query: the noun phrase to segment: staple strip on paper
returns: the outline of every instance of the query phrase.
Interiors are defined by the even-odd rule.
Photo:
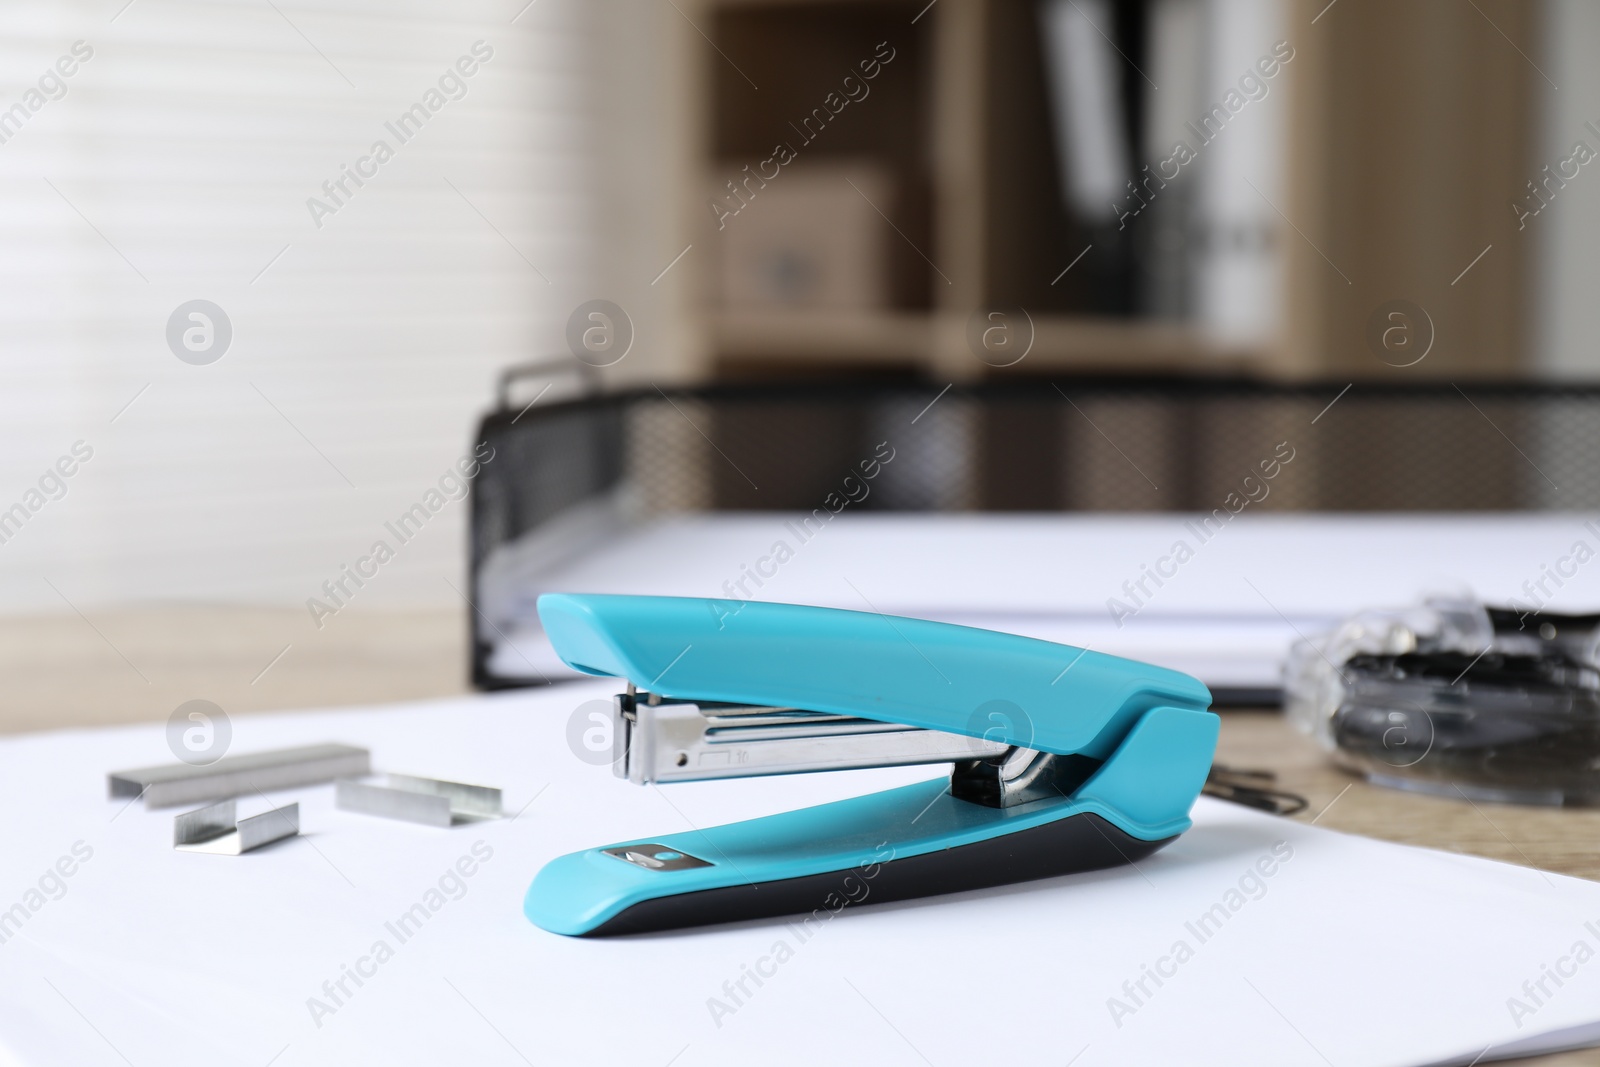
[[[340,809],[436,826],[448,827],[456,822],[500,817],[502,813],[502,794],[501,789],[399,774],[388,774],[384,784],[342,779],[336,785],[336,806]]]
[[[210,765],[168,764],[111,773],[107,778],[111,798],[143,796],[147,807],[153,809],[254,793],[330,782],[342,778],[370,774],[370,753],[366,748],[330,743],[223,757]]]

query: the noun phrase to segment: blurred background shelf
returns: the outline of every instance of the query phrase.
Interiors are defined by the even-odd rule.
[[[700,33],[689,42],[683,171],[694,186],[683,232],[696,248],[683,308],[692,335],[705,341],[686,363],[691,377],[821,371],[870,374],[896,369],[965,381],[998,373],[961,333],[969,316],[1026,309],[1038,332],[1020,373],[1059,369],[1250,374],[1282,378],[1515,375],[1536,361],[1528,297],[1540,247],[1518,235],[1500,193],[1534,174],[1539,74],[1502,39],[1533,41],[1539,27],[1526,5],[1490,0],[1482,10],[1431,0],[1407,6],[1405,40],[1456,39],[1423,109],[1403,80],[1412,67],[1389,54],[1406,46],[1378,31],[1386,10],[1373,5],[1314,23],[1325,3],[1179,0],[702,0],[683,9]],[[1373,353],[1366,326],[1378,306],[1402,298],[1427,308],[1438,353],[1417,367],[1396,368]],[[1114,149],[1099,178],[1080,164],[1097,144],[1083,132],[1087,104],[1099,109],[1101,145]],[[1098,50],[1098,89],[1066,77],[1062,55]],[[1169,184],[1150,180],[1181,140],[1197,154]],[[1249,98],[1214,130],[1198,126],[1243,86]],[[1451,167],[1464,153],[1485,161],[1483,175],[1465,181]]]
[[[807,371],[888,372],[898,369],[910,374],[968,380],[1050,370],[1115,373],[1249,374],[1269,365],[1270,353],[1260,349],[1219,346],[1184,323],[1141,321],[1092,316],[1035,315],[1014,327],[1025,336],[1031,324],[1033,339],[1025,358],[1013,366],[986,365],[974,359],[969,348],[966,318],[950,313],[893,310],[826,312],[777,309],[743,310],[715,309],[706,316],[716,368],[723,376],[746,378],[781,374],[805,376]]]
[[[714,310],[708,317],[711,328],[711,341],[718,361],[773,358],[788,361],[818,360],[836,363],[921,365],[934,340],[934,319],[925,312],[859,311],[820,314],[808,311],[767,309],[750,311]]]
[[[1103,316],[1035,316],[1036,339],[1027,362],[1077,368],[1122,371],[1185,371],[1191,373],[1237,373],[1266,366],[1269,352],[1244,346],[1225,346],[1208,339],[1193,325],[1180,322],[1127,320]]]
[[[707,0],[694,13],[713,46],[699,55],[700,137],[687,146],[705,193],[691,221],[693,241],[706,247],[691,308],[707,341],[707,374],[902,371],[956,380],[1057,370],[1236,372],[1269,363],[1273,347],[1259,338],[1219,345],[1193,316],[1144,305],[1131,234],[1116,228],[1109,196],[1088,220],[1074,215],[1065,191],[1037,0],[868,0],[864,2]],[[1086,2],[1129,59],[1112,71],[1115,135],[1131,145],[1143,128],[1143,81],[1135,69],[1143,57],[1153,0],[1114,4]],[[996,308],[1031,324],[1032,344],[1022,365],[975,350],[967,321]]]

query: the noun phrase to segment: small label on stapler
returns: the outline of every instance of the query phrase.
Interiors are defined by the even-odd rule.
[[[658,871],[669,871],[711,866],[708,862],[670,847],[658,844],[646,843],[634,845],[613,847],[601,850],[603,853],[647,870]]]

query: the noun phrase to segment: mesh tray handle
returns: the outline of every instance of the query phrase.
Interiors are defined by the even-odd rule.
[[[601,390],[601,379],[595,368],[567,357],[551,357],[544,359],[517,364],[506,368],[500,373],[497,386],[497,403],[501,411],[511,411],[511,392],[514,385],[521,380],[552,379],[551,384],[563,378],[570,378],[575,381],[581,393],[586,396],[597,395]]]

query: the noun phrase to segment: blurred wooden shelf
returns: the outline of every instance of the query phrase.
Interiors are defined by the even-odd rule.
[[[933,342],[934,317],[924,312],[818,310],[772,310],[717,312],[710,315],[712,344],[719,356],[796,359],[817,358],[831,361],[896,362],[921,363],[926,359]]]
[[[1451,39],[1438,71],[1455,102],[1446,108],[1414,108],[1395,120],[1382,101],[1407,97],[1408,68],[1390,57],[1391,37],[1369,30],[1390,16],[1390,6],[1367,2],[1343,12],[1344,31],[1299,40],[1283,88],[1285,190],[1272,240],[1282,243],[1282,290],[1275,295],[1277,328],[1254,352],[1220,351],[1195,329],[1150,320],[1105,322],[1082,316],[1144,307],[1127,276],[1144,252],[1072,215],[1062,198],[1048,75],[1034,0],[679,0],[693,28],[684,38],[685,135],[677,140],[684,186],[683,239],[706,251],[683,269],[699,373],[734,362],[810,360],[818,367],[914,367],[940,379],[990,375],[946,321],[981,307],[1024,306],[1047,315],[1024,366],[1294,377],[1391,373],[1365,342],[1361,324],[1384,302],[1404,296],[1438,312],[1439,353],[1413,374],[1504,374],[1521,366],[1529,304],[1518,297],[1530,247],[1490,192],[1511,187],[1538,168],[1529,155],[1539,78],[1504,40],[1537,37],[1536,6],[1493,0],[1490,14],[1443,4],[1406,8],[1407,40]],[[792,147],[797,171],[840,162],[879,167],[897,192],[880,210],[891,256],[915,249],[909,275],[896,260],[887,270],[895,312],[751,314],[718,309],[726,244],[718,234],[717,198],[741,195],[729,185],[775,154],[779,142]],[[1130,64],[1142,56],[1155,0],[1114,5]],[[1462,177],[1451,161],[1474,144],[1494,144],[1494,167]],[[1325,0],[1291,0],[1283,16],[1296,25],[1319,19]],[[1393,92],[1362,94],[1368,68],[1387,73]],[[1486,245],[1497,250],[1460,287],[1461,267]],[[881,49],[894,51],[867,82],[854,73]],[[1141,115],[1142,80],[1125,75],[1129,107]],[[1372,211],[1374,188],[1405,192]],[[1440,151],[1428,137],[1442,128],[1453,151]]]
[[[1272,362],[1270,352],[1219,351],[1190,323],[1097,316],[1103,287],[1094,273],[1117,261],[1111,249],[1064,278],[1084,240],[1060,202],[1033,7],[1018,0],[866,0],[854,4],[817,0],[690,0],[688,11],[716,47],[697,51],[693,134],[683,140],[686,167],[700,191],[688,216],[693,241],[730,255],[707,204],[727,195],[744,167],[773,154],[775,141],[797,143],[801,169],[844,163],[881,167],[898,193],[882,208],[889,306],[877,310],[757,309],[717,302],[727,290],[715,255],[695,263],[692,312],[710,373],[919,372],[936,379],[967,380],[1028,373],[1223,373],[1255,370]],[[1014,368],[992,367],[970,349],[966,322],[977,307],[1028,307],[1033,321],[1033,345]],[[843,112],[811,141],[794,125],[839,88],[862,59],[891,46],[895,57],[871,83],[871,104]],[[759,212],[775,198],[762,184],[747,205]],[[759,92],[743,74],[761,69]]]
[[[836,364],[938,366],[943,376],[972,377],[1046,369],[1194,373],[1198,364],[1218,373],[1249,371],[1267,360],[1264,354],[1209,345],[1197,331],[1185,324],[1065,315],[1032,315],[1033,345],[1015,368],[988,367],[967,350],[966,320],[955,314],[923,311],[805,309],[715,310],[708,317],[711,347],[719,360],[765,359]]]
[[[1257,362],[1262,356],[1240,349],[1222,349],[1210,344],[1197,329],[1187,324],[1080,316],[1034,316],[1035,343],[1021,367],[1027,364],[1106,370],[1171,371],[1195,372],[1205,363],[1207,369],[1236,369]]]

